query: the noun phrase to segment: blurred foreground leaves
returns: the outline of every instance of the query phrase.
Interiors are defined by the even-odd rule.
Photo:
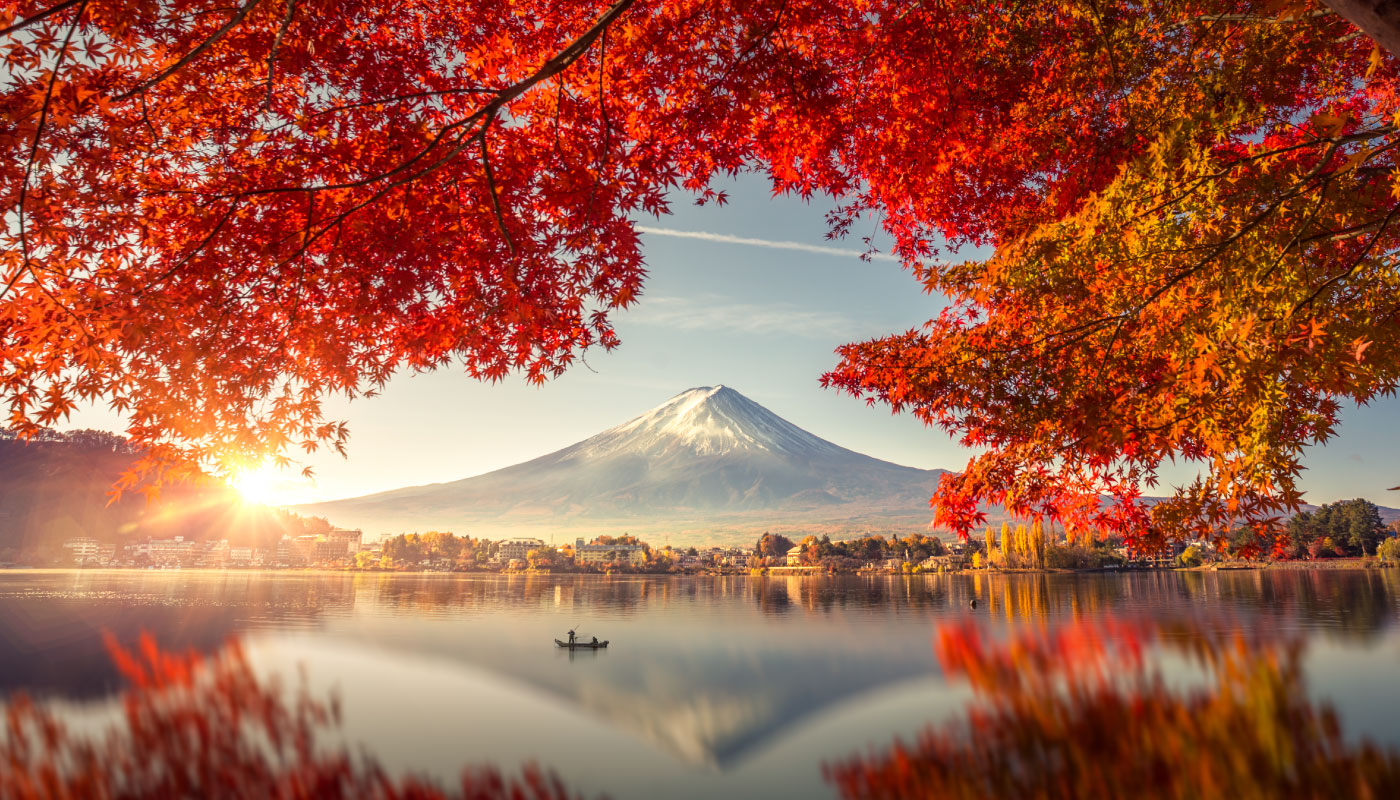
[[[505,800],[563,800],[573,797],[556,777],[528,764],[519,777],[507,776],[490,767],[464,769],[458,786],[446,788],[419,778],[390,776],[368,757],[354,757],[330,744],[339,720],[339,705],[311,697],[304,686],[295,693],[285,694],[276,682],[256,676],[237,641],[211,657],[162,651],[151,636],[143,636],[136,651],[127,650],[109,636],[108,650],[132,686],[122,694],[120,719],[99,738],[76,735],[49,709],[19,695],[5,706],[5,729],[0,740],[0,797],[15,800],[46,798],[338,798]]]
[[[969,683],[976,696],[964,719],[925,729],[913,743],[896,740],[888,751],[825,766],[826,777],[845,798],[971,797],[1364,798],[1400,796],[1400,754],[1343,735],[1335,712],[1308,699],[1300,664],[1303,649],[1300,641],[1252,630],[1247,633],[1190,622],[1127,621],[1112,619],[1080,621],[1052,630],[1036,629],[998,642],[971,622],[939,628],[934,647],[949,678]],[[1158,660],[1144,654],[1153,647],[1198,669],[1203,680],[1167,681]]]

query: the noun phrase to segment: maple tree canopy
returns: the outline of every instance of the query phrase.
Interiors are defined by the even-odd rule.
[[[472,376],[496,380],[516,369],[539,381],[561,372],[588,347],[618,344],[608,314],[637,300],[646,273],[633,220],[662,212],[678,187],[715,202],[717,176],[763,170],[777,192],[834,197],[833,237],[867,214],[878,218],[918,280],[950,304],[923,329],[846,347],[826,383],[915,414],[985,451],[935,497],[937,521],[965,533],[984,503],[1154,540],[1169,532],[1267,519],[1297,504],[1298,449],[1331,433],[1341,397],[1364,401],[1396,386],[1395,151],[1396,60],[1329,7],[1307,2],[898,2],[877,0],[385,2],[370,0],[52,0],[1,4],[4,248],[0,256],[0,392],[20,433],[59,420],[79,401],[105,401],[124,414],[145,457],[122,484],[155,489],[162,481],[345,442],[345,427],[322,417],[323,397],[374,391],[396,372],[461,362]],[[1172,502],[1147,507],[1137,496],[1171,457],[1200,463],[1203,478]],[[994,257],[958,264],[939,260],[964,245],[994,245]]]

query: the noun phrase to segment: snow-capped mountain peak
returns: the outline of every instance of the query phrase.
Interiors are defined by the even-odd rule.
[[[942,471],[903,467],[846,449],[801,429],[729,387],[719,385],[693,388],[622,424],[560,450],[486,474],[446,483],[410,487],[301,509],[369,528],[387,524],[396,529],[473,530],[478,533],[531,529],[552,536],[562,530],[635,533],[649,528],[677,532],[714,529],[718,524],[747,538],[751,532],[800,521],[827,529],[925,531],[928,520],[927,504]]]
[[[786,421],[729,387],[717,385],[689,389],[644,414],[568,448],[572,457],[596,458],[625,453],[655,456],[683,453],[704,456],[743,452],[767,452],[792,456],[831,456],[849,452]]]

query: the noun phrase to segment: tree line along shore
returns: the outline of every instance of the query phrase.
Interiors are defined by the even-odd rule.
[[[973,571],[1081,571],[1153,568],[1346,567],[1400,564],[1400,523],[1383,524],[1376,505],[1360,499],[1326,505],[1291,518],[1270,552],[1260,552],[1254,532],[1244,531],[1215,540],[1180,540],[1157,552],[1137,552],[1119,539],[1094,532],[1052,531],[1038,521],[989,527],[976,536],[949,542],[935,535],[868,535],[842,540],[812,534],[798,539],[765,531],[751,547],[657,547],[632,535],[600,536],[557,545],[530,536],[494,540],[447,532],[405,533],[367,544],[360,530],[338,529],[321,519],[306,519],[299,533],[252,544],[182,537],[117,544],[88,537],[72,537],[58,550],[1,566],[45,567],[334,569],[372,571],[619,573],[657,574],[872,573],[922,574]]]

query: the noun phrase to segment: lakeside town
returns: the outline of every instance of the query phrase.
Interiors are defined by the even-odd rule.
[[[1363,499],[1327,505],[1295,516],[1271,552],[1260,552],[1255,537],[1244,531],[1233,541],[1182,540],[1153,553],[1136,551],[1114,537],[1052,534],[1039,522],[986,528],[982,536],[948,542],[938,536],[870,534],[842,541],[811,534],[796,541],[782,534],[763,533],[752,546],[657,547],[630,535],[594,537],[557,545],[532,536],[493,540],[437,531],[403,534],[368,543],[360,529],[337,529],[320,519],[308,520],[307,528],[323,528],[258,545],[180,536],[116,543],[85,536],[69,538],[55,553],[1,566],[21,566],[180,569],[188,568],[327,569],[457,572],[554,572],[670,574],[833,573],[945,573],[971,570],[1046,571],[1164,568],[1234,568],[1267,564],[1400,564],[1400,522],[1383,525],[1376,507]]]

